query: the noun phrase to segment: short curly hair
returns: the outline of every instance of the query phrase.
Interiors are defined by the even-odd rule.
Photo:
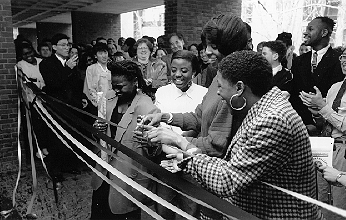
[[[320,16],[313,19],[317,19],[321,20],[321,22],[325,25],[325,29],[326,27],[328,31],[328,36],[330,37],[333,31],[335,24],[334,20],[328,17],[324,16]]]
[[[219,71],[222,77],[226,80],[232,85],[238,82],[238,81],[242,81],[245,85],[249,87],[254,95],[261,97],[271,89],[272,85],[272,67],[268,62],[262,55],[255,52],[247,50],[243,50],[232,53],[223,59],[219,64]]]
[[[193,52],[186,50],[181,50],[174,52],[172,55],[171,62],[175,59],[182,59],[186,60],[191,63],[191,65],[193,72],[200,73],[200,68],[198,59],[193,53]]]
[[[246,48],[248,40],[248,32],[246,26],[242,20],[238,17],[234,15],[227,15],[222,14],[215,16],[205,24],[202,31],[201,38],[203,44],[206,45],[211,44],[215,44],[220,53],[224,56],[226,56],[235,51],[242,50]]]
[[[263,47],[267,47],[273,52],[278,54],[278,60],[281,64],[281,62],[286,55],[287,49],[285,45],[282,41],[278,40],[276,41],[270,41],[263,43]]]

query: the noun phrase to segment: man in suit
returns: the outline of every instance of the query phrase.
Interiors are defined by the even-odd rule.
[[[344,77],[339,62],[339,55],[336,51],[332,49],[329,43],[333,28],[335,24],[333,20],[327,17],[315,17],[308,25],[304,33],[305,45],[312,47],[312,51],[305,53],[293,60],[292,70],[294,90],[290,99],[293,107],[302,118],[305,125],[310,125],[308,127],[310,134],[314,130],[313,123],[312,116],[309,110],[303,104],[299,97],[299,92],[302,91],[315,93],[313,86],[317,86],[321,92],[323,97],[326,97],[327,92],[334,82],[342,81]]]
[[[78,56],[74,56],[69,59],[69,53],[70,45],[68,41],[69,38],[63,34],[55,34],[52,39],[52,47],[55,53],[50,57],[41,62],[39,66],[40,71],[46,84],[46,85],[43,89],[46,93],[69,104],[77,104],[77,102],[74,103],[73,90],[73,83],[76,79],[76,73],[74,69],[77,63]]]
[[[82,102],[78,100],[77,90],[76,92],[78,78],[77,73],[75,70],[77,63],[78,56],[75,55],[69,59],[69,54],[70,44],[66,35],[60,33],[53,36],[52,41],[52,48],[55,53],[41,62],[39,66],[40,71],[45,82],[45,86],[42,90],[47,94],[64,102],[72,105],[77,106]],[[64,181],[64,179],[61,174],[62,165],[65,164],[71,165],[71,161],[77,160],[69,151],[49,128],[43,129],[46,134],[46,139],[49,143],[48,169],[53,178],[58,182]]]

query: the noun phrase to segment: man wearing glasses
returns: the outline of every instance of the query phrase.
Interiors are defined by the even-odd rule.
[[[42,61],[39,65],[40,72],[45,82],[45,86],[42,90],[48,95],[58,99],[66,103],[79,107],[82,103],[79,93],[81,94],[83,90],[78,91],[78,77],[76,68],[78,56],[76,54],[69,59],[69,50],[71,45],[68,41],[69,37],[64,34],[58,33],[52,37],[52,41],[53,55]],[[67,164],[71,165],[70,159],[74,161],[78,159],[76,158],[71,159],[71,153],[69,151],[61,142],[49,128],[43,129],[46,134],[46,138],[49,143],[49,156],[47,156],[49,172],[56,182],[62,182],[64,179],[61,173],[62,165]]]

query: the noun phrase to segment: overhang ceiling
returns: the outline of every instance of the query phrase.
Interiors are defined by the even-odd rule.
[[[136,10],[148,8],[165,4],[163,0],[11,0],[12,8],[12,19],[14,27],[35,27],[36,22],[71,23],[71,10],[100,13],[109,13],[118,14]]]

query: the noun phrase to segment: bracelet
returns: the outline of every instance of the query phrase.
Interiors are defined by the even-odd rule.
[[[345,173],[339,173],[336,178],[336,182],[338,182],[338,178],[339,179],[344,175],[346,175]]]

